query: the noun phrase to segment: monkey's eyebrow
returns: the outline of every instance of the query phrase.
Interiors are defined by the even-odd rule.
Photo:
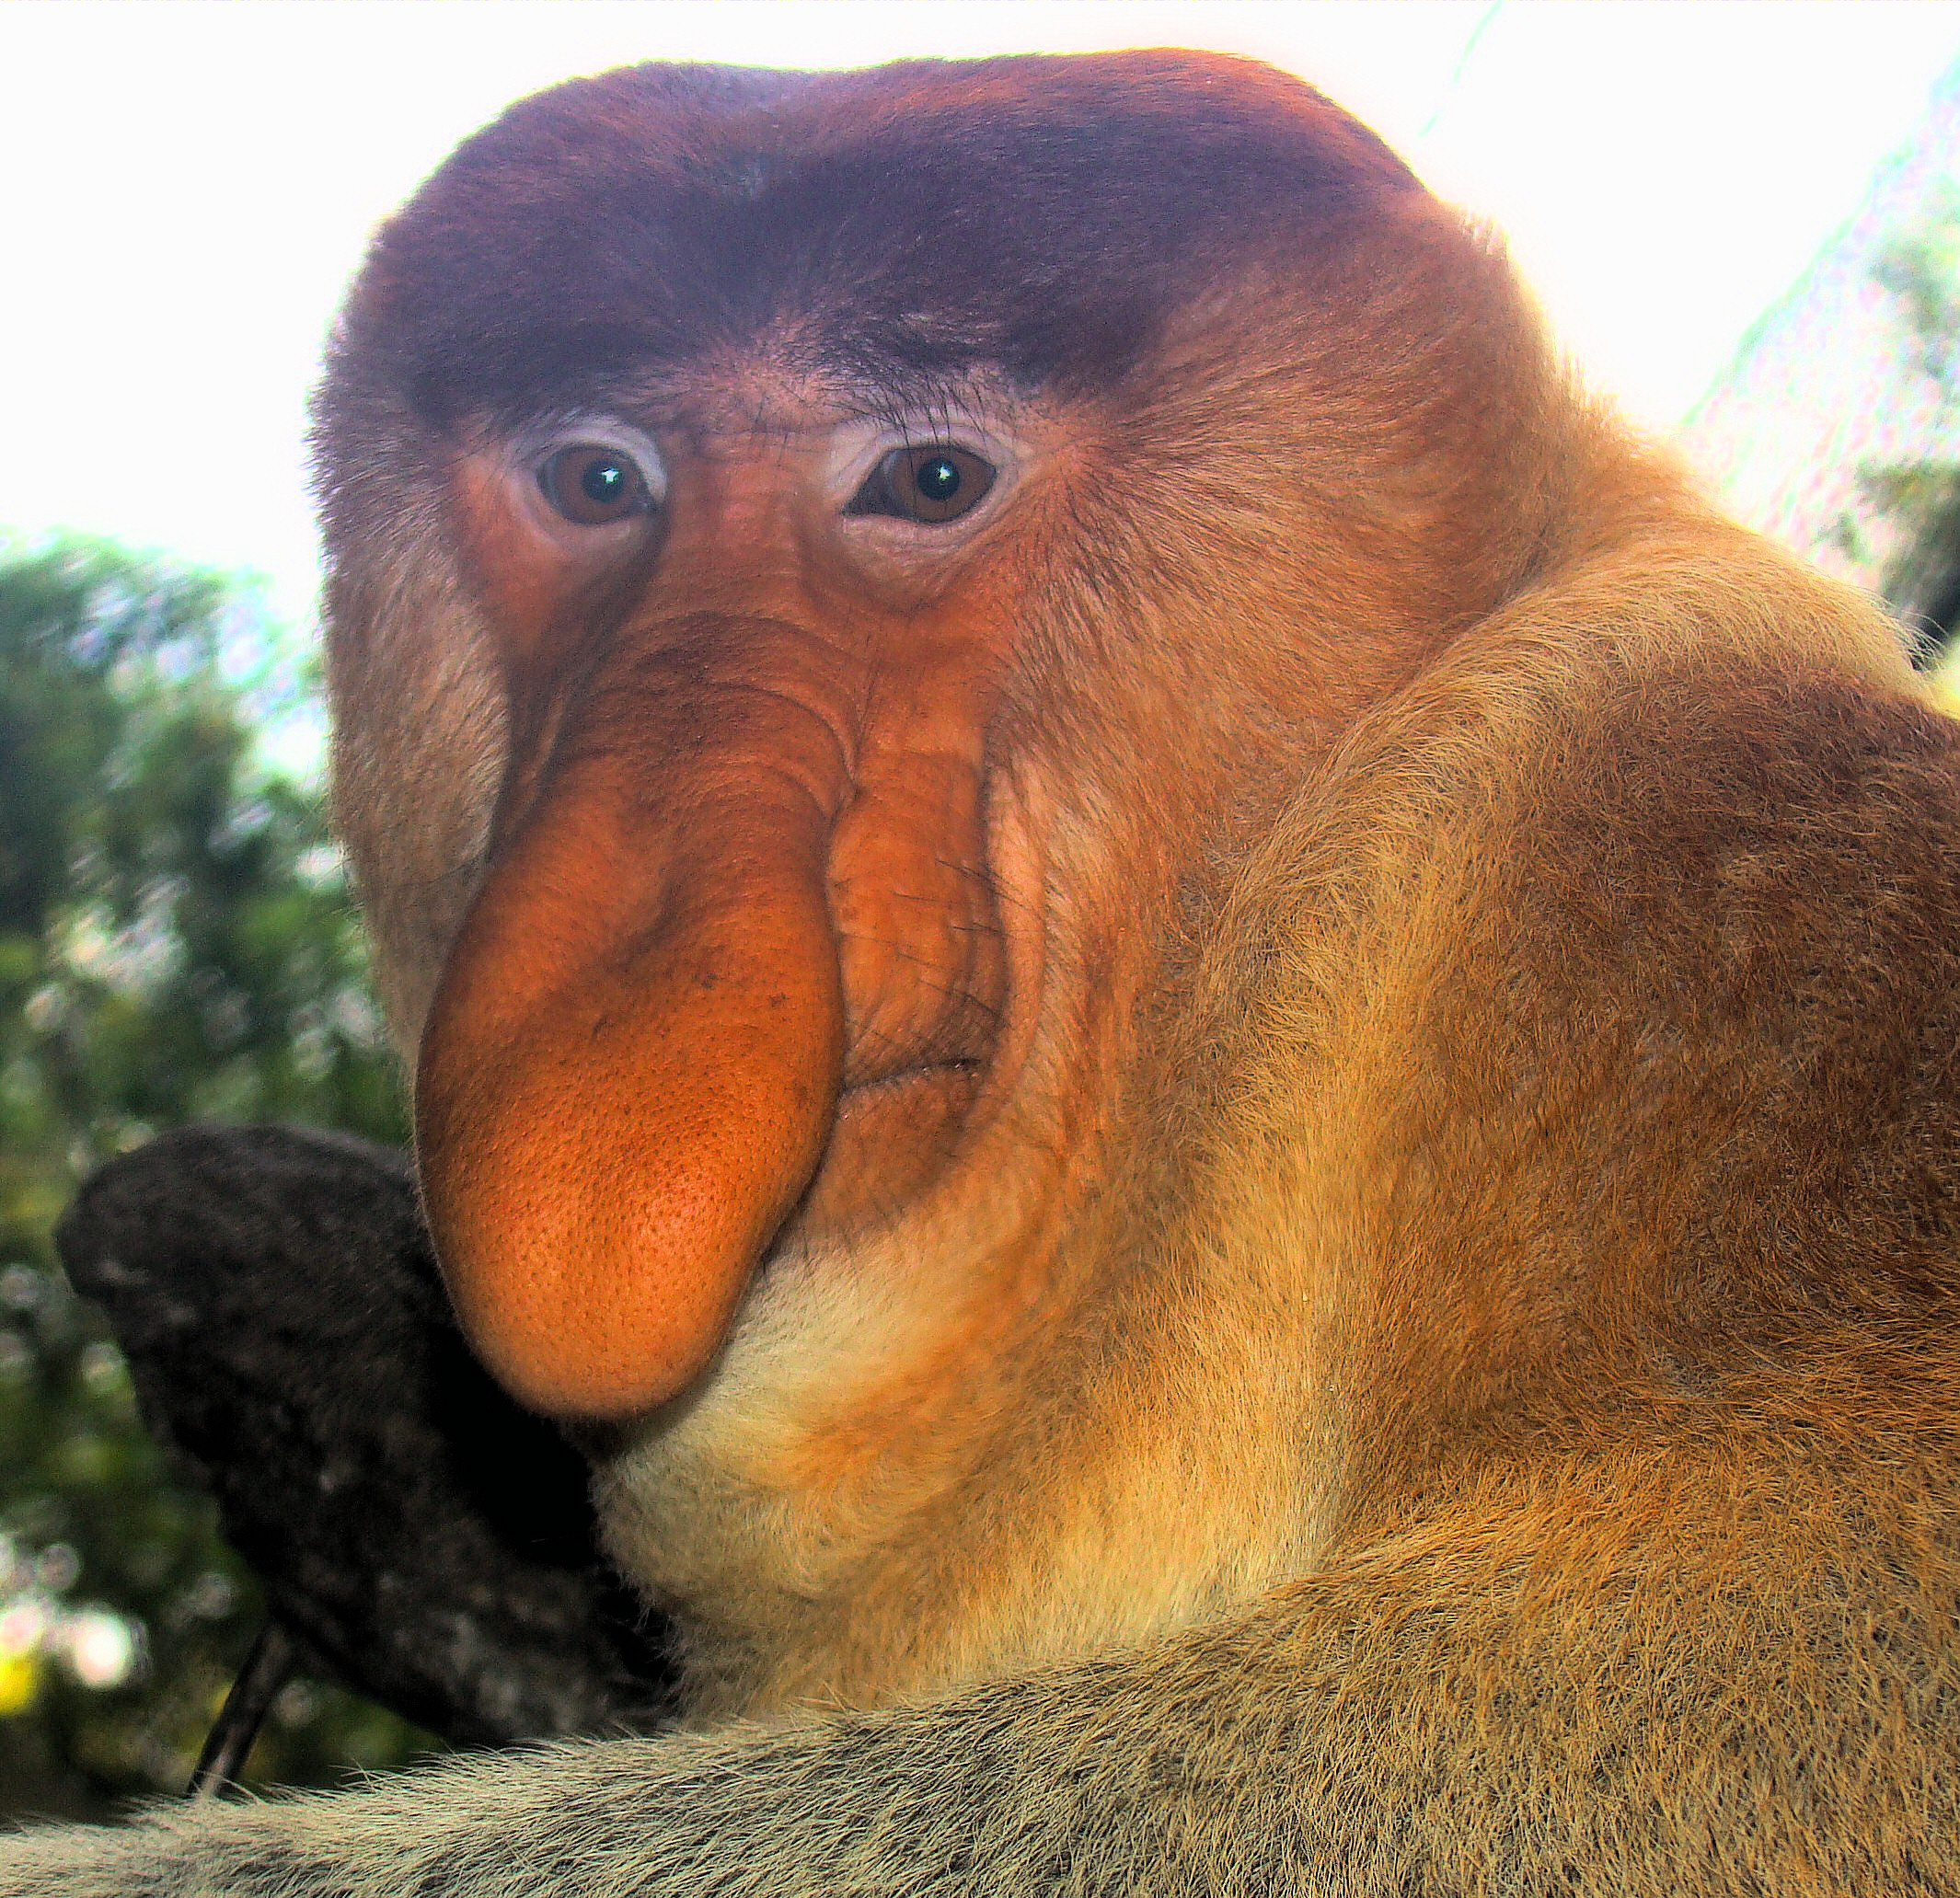
[[[686,376],[657,372],[651,374],[617,374],[594,380],[570,400],[561,387],[548,401],[514,397],[478,408],[475,423],[462,423],[491,438],[543,448],[550,436],[583,428],[614,428],[653,435],[686,415]],[[908,443],[933,442],[985,427],[979,419],[1026,406],[1027,396],[989,379],[963,378],[957,381],[878,380],[860,374],[833,374],[813,378],[817,392],[828,397],[842,423],[871,423]]]
[[[1024,405],[1029,394],[997,373],[966,373],[951,376],[903,370],[870,360],[840,364],[836,388],[839,406],[850,421],[875,421],[896,431],[924,427],[939,431],[953,431],[977,415],[992,415]]]
[[[854,395],[846,397],[845,411],[851,420],[875,422],[916,440],[956,431],[963,426],[972,426],[974,415],[995,411],[1005,405],[1004,392],[974,380],[921,388],[859,385]]]

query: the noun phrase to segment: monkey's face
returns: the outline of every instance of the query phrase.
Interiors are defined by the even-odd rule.
[[[951,1306],[1002,1298],[987,1261],[1029,1262],[1084,1191],[1175,921],[1327,740],[1517,567],[1484,528],[1507,472],[1484,387],[1426,359],[1470,344],[1502,360],[1515,315],[1463,237],[1378,145],[1303,87],[1229,63],[1158,55],[989,67],[801,78],[640,70],[547,94],[470,143],[384,234],[352,302],[321,404],[340,817],[369,906],[398,1024],[417,1044],[418,1143],[427,1209],[461,1317],[492,1369],[540,1409],[586,1417],[643,1413],[690,1388],[721,1352],[762,1263],[792,1248],[849,1261],[883,1233]],[[1471,264],[1457,293],[1489,308],[1437,313],[1425,274],[1442,252]],[[1358,381],[1340,306],[1387,362]]]
[[[425,1195],[463,1316],[486,1355],[522,1395],[582,1412],[642,1407],[686,1388],[717,1350],[755,1262],[790,1218],[805,1240],[846,1235],[926,1193],[974,1122],[1012,1093],[1040,984],[1040,880],[1009,862],[1020,818],[998,799],[988,753],[1011,660],[1041,432],[1009,408],[873,419],[852,414],[826,391],[770,377],[764,351],[668,375],[620,412],[576,414],[482,439],[454,466],[461,563],[482,611],[511,722],[482,880],[444,966],[421,1043],[418,1105]]]

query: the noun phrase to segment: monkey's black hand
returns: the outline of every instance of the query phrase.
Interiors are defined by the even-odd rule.
[[[217,1498],[226,1536],[260,1575],[274,1616],[343,1682],[456,1743],[490,1744],[655,1720],[666,1684],[657,1645],[598,1557],[582,1461],[551,1426],[517,1409],[470,1357],[450,1316],[404,1156],[352,1137],[278,1127],[173,1132],[101,1168],[84,1188],[56,1237],[76,1288],[102,1303],[127,1353],[146,1421]]]

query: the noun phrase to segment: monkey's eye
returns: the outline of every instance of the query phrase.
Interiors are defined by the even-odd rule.
[[[986,496],[996,477],[996,468],[969,450],[944,443],[894,449],[879,461],[844,512],[851,515],[883,515],[926,523],[945,523],[965,514]]]
[[[578,524],[601,525],[652,512],[654,501],[647,479],[633,457],[617,449],[597,443],[579,443],[555,451],[538,468],[539,487],[554,509],[566,519]]]

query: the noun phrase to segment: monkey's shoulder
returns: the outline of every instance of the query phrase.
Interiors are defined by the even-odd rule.
[[[1914,698],[1830,672],[1796,667],[1708,679],[1687,674],[1643,681],[1594,708],[1591,741],[1547,759],[1533,811],[1480,914],[1458,1034],[1482,1051],[1476,1101],[1491,1138],[1540,1174],[1574,1228],[1573,1257],[1651,1257],[1646,1283],[1677,1317],[1788,1313],[1800,1306],[1862,1317],[1885,1309],[1950,1310],[1960,1294],[1960,724]]]
[[[1616,970],[1631,995],[1696,1010],[1712,1030],[1724,1020],[1765,1025],[1820,1010],[1843,1029],[1949,1005],[1960,978],[1960,724],[1917,699],[1825,670],[1796,667],[1707,679],[1690,673],[1643,679],[1600,702],[1581,742],[1547,752],[1505,895],[1521,952],[1534,929],[1546,935],[1530,961],[1586,961]]]

